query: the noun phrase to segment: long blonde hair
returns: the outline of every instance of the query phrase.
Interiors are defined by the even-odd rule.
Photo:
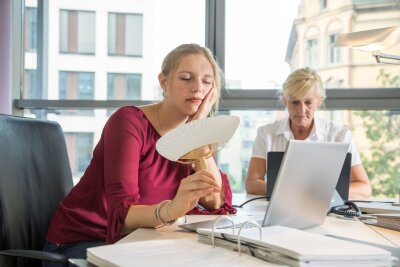
[[[193,43],[188,44],[184,44],[180,45],[168,53],[164,59],[161,68],[161,73],[164,77],[168,77],[172,73],[174,73],[182,59],[187,55],[198,54],[205,56],[213,67],[214,83],[217,89],[218,99],[214,105],[213,109],[214,113],[218,108],[219,101],[221,93],[223,82],[223,73],[212,53],[207,47],[204,47]]]

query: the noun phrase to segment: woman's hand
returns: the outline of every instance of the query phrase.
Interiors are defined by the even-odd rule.
[[[199,107],[198,111],[192,116],[191,120],[206,118],[211,111],[213,106],[216,102],[218,98],[218,94],[217,89],[214,85],[210,90],[205,97],[203,101]]]
[[[206,170],[201,170],[183,179],[182,180],[175,196],[168,208],[168,213],[174,218],[178,218],[184,216],[185,214],[196,206],[200,198],[213,193],[217,193],[221,192],[221,188],[214,179],[213,174]]]

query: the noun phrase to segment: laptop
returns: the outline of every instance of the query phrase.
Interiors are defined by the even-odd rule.
[[[343,205],[343,200],[347,201],[349,194],[350,177],[351,165],[351,160],[352,156],[351,153],[347,153],[346,157],[341,170],[336,188],[336,190],[339,196],[336,195],[336,191],[332,199],[331,206]],[[268,152],[267,157],[267,192],[266,197],[268,201],[272,194],[273,190],[283,158],[285,152],[278,152],[274,151],[272,152]]]
[[[288,144],[282,160],[281,168],[279,170],[272,194],[263,219],[261,223],[263,227],[276,225],[280,225],[299,229],[303,229],[322,224],[330,207],[331,199],[334,194],[336,185],[345,160],[349,144],[343,143],[321,142],[314,142],[294,140],[290,140]],[[189,230],[196,231],[197,228],[211,228],[215,225],[215,220],[209,220],[198,222],[178,225],[180,227]],[[231,226],[231,222],[225,219],[218,221],[216,228],[226,228]],[[239,216],[232,216],[236,222],[249,220],[249,217],[243,217]]]

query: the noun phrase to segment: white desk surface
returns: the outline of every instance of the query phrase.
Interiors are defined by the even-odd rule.
[[[374,226],[370,226],[354,219],[343,219],[337,216],[327,216],[327,217],[323,225],[306,230],[315,233],[333,235],[387,246],[400,248],[400,232]],[[163,227],[158,229],[142,228],[136,230],[125,237],[118,242],[119,243],[131,242],[147,240],[154,240],[173,239],[186,238],[195,240],[197,237],[196,233],[191,232],[182,229],[178,227],[179,221],[173,225]],[[244,208],[238,209],[238,214],[244,214],[250,216],[253,214],[264,214],[266,209],[267,201],[265,200],[256,200],[245,205]],[[185,217],[187,222],[192,222],[213,219],[219,216],[216,215],[190,215]],[[241,204],[246,200],[257,196],[254,195],[238,194],[234,194],[234,204]]]

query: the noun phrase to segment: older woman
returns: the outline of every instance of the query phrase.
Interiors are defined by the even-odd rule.
[[[363,199],[371,196],[371,186],[367,175],[363,167],[356,147],[349,129],[338,126],[314,116],[315,111],[320,107],[324,100],[325,96],[325,91],[320,77],[317,72],[309,68],[305,68],[297,70],[290,74],[283,85],[282,96],[282,102],[287,108],[290,117],[263,126],[258,129],[257,136],[253,147],[253,151],[246,179],[246,190],[248,193],[266,195],[266,182],[264,179],[266,172],[266,159],[268,151],[285,151],[288,139],[315,141],[340,142],[350,143],[349,151],[352,155],[349,197],[351,199]]]

